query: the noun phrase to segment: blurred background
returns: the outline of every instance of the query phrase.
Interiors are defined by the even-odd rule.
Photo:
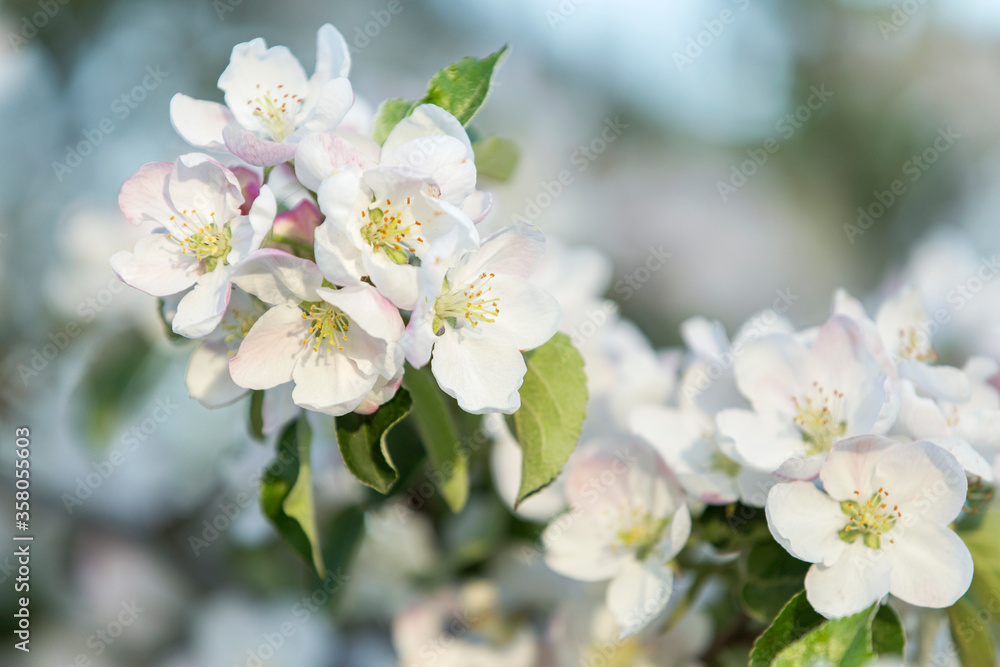
[[[788,317],[800,327],[823,320],[837,286],[863,297],[904,280],[917,283],[930,303],[952,303],[944,350],[1000,352],[1000,328],[957,305],[954,293],[1000,245],[1000,4],[990,0],[815,0],[510,0],[493,2],[394,0],[343,2],[236,0],[5,0],[0,13],[0,387],[4,508],[12,494],[13,429],[27,424],[32,430],[32,653],[24,656],[2,642],[0,664],[68,665],[393,665],[389,620],[426,594],[442,549],[483,548],[476,521],[509,521],[503,506],[486,494],[472,518],[432,523],[420,511],[404,522],[385,522],[356,508],[367,496],[338,465],[335,446],[320,450],[323,512],[342,529],[359,533],[360,566],[320,604],[302,602],[317,591],[256,510],[254,473],[271,458],[271,447],[248,441],[245,402],[211,412],[188,398],[182,375],[192,347],[168,342],[153,299],[118,285],[107,258],[133,245],[138,234],[116,209],[119,186],[142,165],[190,151],[170,127],[167,103],[176,92],[221,101],[215,84],[234,44],[259,36],[290,47],[311,73],[318,26],[336,24],[353,49],[351,80],[359,99],[374,107],[386,97],[417,98],[434,71],[466,55],[484,56],[508,42],[513,47],[475,129],[515,139],[523,155],[512,180],[489,185],[497,203],[489,226],[526,218],[569,246],[595,246],[612,259],[607,291],[658,349],[679,343],[678,323],[696,314],[722,321],[729,330],[785,295]],[[3,637],[11,637],[13,557],[6,546],[0,553]],[[523,585],[531,578],[501,552],[476,566]],[[291,621],[298,633],[270,658],[260,654],[269,633]],[[0,542],[10,543],[13,524],[0,520]],[[533,588],[558,596],[558,583]]]

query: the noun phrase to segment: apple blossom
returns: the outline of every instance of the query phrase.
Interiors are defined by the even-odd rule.
[[[456,234],[444,237],[421,267],[419,298],[402,341],[408,360],[417,368],[425,365],[433,352],[432,371],[442,390],[456,398],[462,409],[473,414],[492,412],[514,413],[520,406],[519,390],[527,369],[521,352],[540,346],[556,333],[561,312],[554,298],[530,282],[529,277],[544,251],[544,238],[535,228],[519,224],[502,229],[484,241],[480,248],[465,255],[451,267],[445,258],[452,255]]]
[[[283,46],[267,48],[265,41],[259,38],[234,46],[229,64],[218,79],[218,87],[224,92],[225,104],[193,99],[182,94],[175,95],[170,104],[171,121],[179,134],[194,146],[213,151],[228,151],[252,165],[267,166],[277,165],[294,157],[298,142],[307,134],[331,131],[339,125],[353,104],[354,95],[347,77],[350,67],[350,55],[345,40],[331,24],[324,24],[317,33],[317,62],[315,72],[309,79],[291,51]]]
[[[814,477],[823,459],[836,441],[856,435],[886,433],[899,411],[892,379],[880,372],[879,364],[865,345],[858,325],[846,317],[834,316],[819,328],[811,345],[790,334],[769,334],[746,344],[734,364],[735,378],[740,391],[751,403],[753,410],[729,409],[721,411],[716,418],[719,437],[731,439],[740,460],[762,471],[798,478]]]
[[[376,161],[371,158],[371,142],[354,145],[337,135],[315,135],[303,141],[296,163],[296,173],[304,185],[316,189],[319,206],[327,220],[317,231],[316,258],[325,275],[336,284],[356,284],[366,277],[399,308],[412,309],[417,298],[417,266],[437,239],[453,232],[459,236],[456,253],[477,248],[480,238],[473,222],[483,218],[490,206],[489,196],[475,190],[476,172],[472,148],[464,129],[452,115],[435,105],[421,105],[391,131]]]
[[[815,610],[829,618],[846,616],[862,610],[889,594],[916,606],[941,608],[951,606],[965,593],[971,582],[973,565],[969,550],[948,524],[958,516],[966,500],[967,478],[954,456],[930,442],[898,443],[880,436],[860,436],[837,443],[820,470],[823,491],[810,482],[796,481],[776,485],[769,493],[765,513],[773,537],[794,557],[812,563],[805,580],[807,598]]]
[[[580,458],[566,474],[566,494],[571,509],[564,519],[556,519],[543,534],[546,564],[558,573],[583,581],[610,581],[605,601],[618,623],[623,636],[634,634],[647,625],[667,605],[673,586],[673,572],[669,563],[684,546],[690,534],[691,518],[681,493],[666,466],[650,448],[637,444],[623,451],[624,457],[613,454],[605,448],[597,449]]]
[[[230,297],[231,279],[238,264],[259,247],[271,227],[276,211],[276,201],[267,186],[262,187],[247,215],[240,215],[240,207],[244,202],[239,181],[231,171],[210,157],[198,153],[181,156],[175,163],[160,162],[147,164],[123,185],[119,199],[122,211],[133,224],[152,222],[160,226],[137,243],[133,252],[121,251],[111,258],[112,267],[123,282],[154,296],[168,296],[194,287],[181,298],[172,325],[174,332],[192,338],[202,337],[214,330],[223,317]]]
[[[403,357],[398,342],[404,327],[398,311],[368,284],[335,289],[322,286],[322,277],[315,264],[277,251],[265,250],[256,254],[237,278],[240,287],[274,306],[257,319],[246,335],[237,355],[230,360],[230,372],[236,385],[252,389],[268,389],[290,381],[295,383],[291,398],[299,406],[333,415],[355,411],[370,412],[393,396],[401,381]]]

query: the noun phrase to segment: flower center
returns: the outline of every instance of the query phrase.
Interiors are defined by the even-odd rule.
[[[846,433],[847,423],[841,416],[844,393],[836,390],[828,392],[814,381],[815,396],[805,396],[801,400],[797,397],[792,397],[796,413],[793,421],[801,431],[803,439],[807,444],[809,455],[830,451],[834,441]]]
[[[220,327],[226,335],[224,341],[229,349],[229,357],[234,356],[243,340],[249,331],[263,313],[263,309],[258,308],[254,311],[231,308],[225,315]]]
[[[847,500],[840,503],[842,511],[850,517],[848,523],[838,534],[841,539],[851,544],[861,536],[865,545],[873,549],[879,549],[881,545],[881,536],[891,531],[901,514],[897,505],[893,505],[890,510],[888,500],[889,492],[882,487],[863,503],[858,500]],[[855,495],[860,497],[860,492],[856,490]],[[890,539],[890,543],[895,541]]]
[[[398,264],[408,264],[411,253],[415,253],[419,244],[423,244],[424,240],[416,234],[421,223],[415,220],[409,210],[410,198],[406,198],[406,205],[395,212],[391,208],[391,200],[386,199],[384,206],[370,206],[367,211],[362,211],[362,217],[365,222],[361,229],[362,238],[371,246],[374,252],[382,252],[392,261]]]
[[[455,329],[463,322],[475,328],[480,322],[493,323],[499,314],[499,297],[491,296],[492,288],[488,284],[496,275],[484,272],[471,281],[465,289],[450,289],[445,278],[445,291],[435,300],[433,328],[437,334],[443,333],[443,328],[445,321]]]
[[[914,328],[900,329],[899,334],[900,341],[898,350],[899,358],[930,363],[935,363],[938,359],[938,355],[931,345],[929,338],[926,334],[922,334]]]
[[[247,100],[247,105],[253,105],[253,115],[257,117],[272,139],[277,142],[281,142],[296,130],[296,117],[304,101],[302,97],[293,93],[283,92],[284,84],[279,84],[275,93],[268,89],[256,97]],[[255,86],[260,89],[260,83]]]
[[[621,546],[635,551],[638,560],[644,560],[660,541],[662,534],[670,521],[670,517],[656,518],[649,514],[645,513],[632,522],[629,526],[618,531],[617,537]]]
[[[311,345],[314,352],[319,352],[321,345],[325,342],[326,347],[324,351],[329,352],[335,347],[339,350],[343,350],[342,343],[348,340],[349,321],[347,317],[340,309],[325,303],[313,303],[311,304],[303,304],[303,308],[308,307],[302,314],[303,319],[312,320],[307,336],[301,341],[302,345]]]
[[[198,214],[196,210],[185,211],[181,213],[192,221],[191,215],[202,223],[202,227],[193,232],[189,231],[192,226],[186,221],[181,223],[180,234],[170,233],[167,238],[172,239],[180,245],[183,254],[193,255],[200,261],[204,261],[207,272],[213,271],[221,261],[223,265],[227,264],[226,259],[231,250],[231,232],[228,222],[220,224],[214,220],[215,212],[211,212],[207,217]],[[169,220],[174,221],[176,216],[171,216]],[[177,237],[186,233],[182,239]]]

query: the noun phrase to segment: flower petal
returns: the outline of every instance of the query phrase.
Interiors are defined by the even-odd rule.
[[[313,262],[276,249],[263,249],[252,253],[235,267],[231,279],[234,285],[270,304],[295,304],[305,301],[319,301],[317,289],[321,286],[324,277]]]
[[[512,345],[506,345],[490,340],[478,335],[468,328],[456,330],[446,327],[446,332],[437,340],[431,365],[433,373],[443,391],[456,399],[463,410],[472,414],[483,414],[489,412],[500,412],[511,414],[521,406],[518,392],[527,369],[521,353]]]
[[[621,628],[620,637],[626,637],[636,633],[648,625],[666,607],[673,589],[673,573],[668,564],[650,558],[642,562],[631,559],[627,561],[619,574],[611,581],[606,594],[606,603]]]
[[[223,135],[223,128],[227,125],[235,122],[235,118],[229,108],[219,103],[200,100],[178,93],[170,101],[170,120],[175,130],[185,141],[194,146],[212,151],[226,151]]]
[[[277,209],[277,205],[274,195],[269,186],[263,185],[248,215],[237,218],[231,222],[231,241],[232,249],[226,260],[231,264],[236,264],[260,247],[261,243],[272,227]]]
[[[893,531],[894,535],[900,532],[888,550],[892,563],[888,592],[905,602],[922,607],[942,608],[951,606],[969,589],[973,574],[973,561],[968,548],[955,532],[945,527],[924,523],[904,527],[906,531]]]
[[[306,97],[308,90],[306,75],[300,63],[286,46],[278,46],[268,49],[263,39],[257,38],[233,47],[229,64],[219,77],[218,86],[224,93],[226,105],[231,109],[240,125],[249,130],[264,130],[259,114],[254,113],[258,106],[263,106],[259,99],[268,93],[274,101]]]
[[[354,94],[349,80],[345,78],[337,78],[327,82],[320,88],[316,97],[309,99],[309,105],[303,109],[307,114],[300,123],[292,137],[302,138],[312,133],[333,131],[340,124],[353,104],[354,100]]]
[[[871,494],[876,489],[870,489],[871,479],[876,464],[882,452],[894,445],[893,441],[885,437],[870,435],[851,438],[840,441],[833,448],[820,472],[820,476],[827,494],[837,501],[856,499],[858,493]]]
[[[860,612],[885,596],[889,591],[890,558],[874,556],[877,552],[865,546],[860,540],[845,546],[843,554],[833,565],[814,564],[809,570],[805,579],[807,599],[815,611],[828,618],[839,618]]]
[[[888,501],[898,506],[904,523],[919,517],[942,526],[954,520],[965,503],[968,486],[967,478],[961,465],[952,454],[931,442],[919,441],[914,443],[893,445],[880,454],[874,468],[871,479],[872,491],[881,487],[889,491]]]
[[[179,213],[171,204],[166,193],[167,184],[174,167],[172,162],[154,162],[143,165],[136,174],[129,178],[122,186],[118,200],[120,208],[127,219],[135,225],[149,221],[159,224],[164,224]]]
[[[293,372],[295,386],[292,396],[296,404],[307,409],[335,416],[339,416],[352,411],[362,403],[372,390],[379,376],[374,373],[364,373],[354,361],[337,351],[315,353],[310,349],[298,361]]]
[[[190,153],[179,157],[175,163],[167,184],[167,189],[173,208],[180,208],[182,213],[198,227],[203,223],[214,222],[220,226],[238,216],[243,202],[242,187],[238,179],[230,170],[213,158],[202,153]],[[183,229],[187,234],[195,230]]]
[[[295,175],[303,185],[314,192],[318,191],[323,180],[350,166],[365,170],[375,165],[358,149],[343,137],[330,133],[316,133],[305,136],[298,145],[295,156]],[[357,193],[351,193],[350,202],[352,208],[357,198]]]
[[[176,313],[172,323],[172,328],[175,333],[190,338],[202,338],[216,329],[221,321],[229,304],[231,288],[230,278],[232,271],[231,267],[220,266],[215,270],[201,275],[190,292],[185,295],[178,304]]]
[[[252,165],[264,167],[276,165],[288,161],[294,157],[296,150],[296,145],[288,142],[276,142],[266,139],[262,139],[252,132],[232,125],[224,127],[223,135],[226,146],[233,154]]]
[[[382,156],[388,156],[400,146],[411,141],[424,137],[442,135],[450,136],[458,140],[465,146],[467,156],[470,160],[474,160],[474,153],[468,135],[458,119],[444,109],[432,104],[426,104],[418,107],[408,116],[399,122],[391,131],[383,145]]]
[[[297,359],[303,352],[302,340],[307,328],[300,309],[291,305],[277,305],[265,312],[253,325],[241,344],[238,354],[230,360],[230,374],[237,385],[251,389],[268,389],[292,381],[292,372]]]
[[[218,408],[231,404],[246,394],[247,390],[235,384],[230,377],[228,347],[223,340],[205,340],[192,354],[186,369],[185,381],[190,396],[209,408]]]
[[[137,241],[134,252],[120,251],[111,258],[112,268],[121,280],[131,286],[153,296],[166,296],[180,292],[190,287],[195,283],[202,271],[201,263],[192,256],[183,254],[179,245],[164,234],[152,234]]]
[[[820,491],[810,482],[797,481],[777,484],[769,491],[766,506],[766,516],[769,528],[776,541],[795,557],[803,561],[833,565],[841,556],[846,545],[837,533],[847,525],[847,517],[841,510],[839,503]]]

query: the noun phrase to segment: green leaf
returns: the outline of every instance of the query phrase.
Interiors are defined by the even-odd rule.
[[[467,501],[469,490],[468,470],[465,454],[461,449],[456,427],[442,393],[428,368],[416,369],[407,365],[404,377],[404,385],[412,397],[415,426],[427,453],[435,483],[452,511],[458,513]]]
[[[336,418],[336,425],[338,445],[346,467],[360,482],[386,495],[399,478],[399,472],[393,463],[387,447],[386,437],[392,427],[405,417],[410,410],[412,403],[411,395],[404,389],[400,389],[392,399],[380,407],[376,412],[369,415],[350,413]]]
[[[383,144],[391,131],[408,113],[414,104],[410,101],[400,98],[392,98],[381,103],[376,111],[372,131],[372,137],[379,145]]]
[[[904,657],[905,643],[905,633],[898,615],[891,607],[881,606],[871,624],[873,650],[878,656],[883,657],[894,655],[900,658]]]
[[[821,664],[830,664],[839,667],[859,667],[874,657],[871,624],[878,610],[878,602],[869,608],[856,614],[838,619],[829,620],[780,651],[772,662],[773,667],[798,667],[802,665]]]
[[[969,602],[968,597],[964,597],[948,609],[952,637],[958,650],[962,665],[969,667],[997,667],[996,652],[987,623],[982,620],[976,606]]]
[[[507,181],[513,173],[519,161],[520,153],[516,145],[511,140],[493,136],[474,142],[473,147],[475,158],[475,164],[479,176],[493,179],[499,181]]]
[[[447,110],[459,120],[463,126],[469,123],[485,101],[490,91],[493,74],[509,51],[509,46],[505,45],[498,51],[482,59],[467,57],[439,71],[431,78],[425,95],[414,106],[426,103],[434,104]]]
[[[518,503],[551,483],[560,472],[578,442],[585,414],[588,395],[583,359],[565,334],[557,333],[549,342],[525,355],[527,370],[520,392],[521,408],[513,414],[514,430],[523,452],[522,479],[517,499]]]
[[[812,609],[806,598],[805,592],[800,592],[788,601],[772,623],[754,643],[750,656],[749,667],[768,667],[780,652],[823,623],[824,618]]]
[[[1000,588],[1000,558],[996,558],[1000,550],[1000,512],[995,510],[982,513],[973,530],[960,529],[957,534],[964,540],[972,556],[974,564],[974,572],[970,591],[976,603],[982,606],[991,604]]]
[[[754,545],[744,553],[740,561],[743,573],[743,583],[739,591],[738,599],[744,609],[751,617],[764,622],[770,622],[782,609],[788,600],[803,588],[804,580],[809,564],[794,558],[782,547],[771,539]]]
[[[251,398],[249,406],[249,432],[251,437],[258,441],[264,441],[263,426],[263,411],[264,390],[255,390],[251,392]]]
[[[311,428],[303,415],[284,429],[278,443],[278,456],[265,471],[260,488],[260,501],[263,512],[275,526],[282,537],[306,562],[311,564],[320,577],[325,577],[325,569],[321,552],[319,548],[311,484],[310,459]]]

